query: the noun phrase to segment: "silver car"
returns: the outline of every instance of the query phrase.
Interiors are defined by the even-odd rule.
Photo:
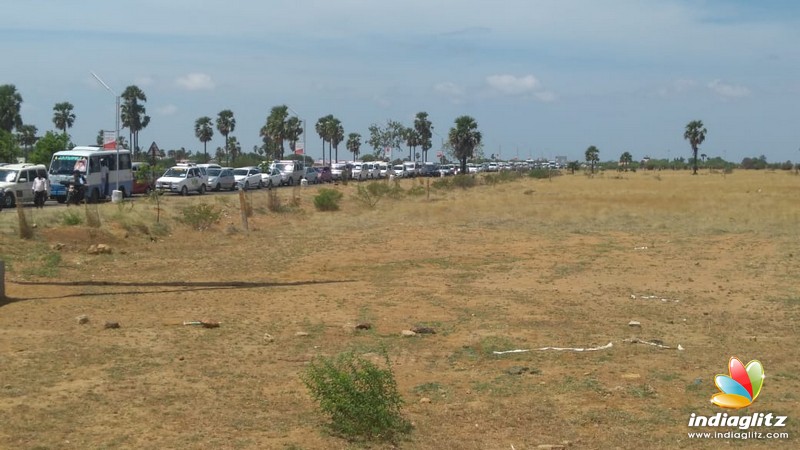
[[[236,189],[236,181],[233,173],[233,169],[229,167],[219,168],[213,167],[209,167],[205,170],[207,171],[209,188],[214,191],[227,190],[232,190]]]

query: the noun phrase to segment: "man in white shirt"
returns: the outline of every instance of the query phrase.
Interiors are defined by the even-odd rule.
[[[48,190],[48,182],[47,178],[43,177],[41,173],[37,173],[37,175],[32,184],[32,188],[34,195],[34,201],[35,207],[39,208],[43,208],[45,202],[47,198]]]

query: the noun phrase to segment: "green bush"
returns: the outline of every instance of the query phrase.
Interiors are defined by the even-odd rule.
[[[184,207],[182,211],[183,215],[182,221],[193,228],[201,231],[207,229],[215,223],[218,222],[221,216],[221,211],[212,205],[204,203]]]
[[[370,182],[365,185],[360,183],[357,187],[357,191],[355,195],[356,200],[369,208],[374,208],[381,199],[388,194],[389,194],[392,189],[388,184],[381,182]]]
[[[431,183],[431,187],[435,189],[449,189],[453,187],[453,183],[452,183],[450,178],[444,178],[440,177],[435,180]]]
[[[403,401],[399,394],[388,357],[384,353],[386,368],[382,368],[373,363],[358,356],[351,352],[346,352],[335,358],[319,358],[313,361],[304,374],[302,380],[321,409],[331,420],[330,427],[336,433],[350,440],[391,441],[411,430],[411,424],[402,417],[400,411]]]
[[[313,201],[315,208],[319,211],[335,211],[339,209],[339,203],[343,196],[343,194],[336,189],[320,188]]]
[[[546,179],[550,178],[555,174],[549,169],[533,169],[528,172],[528,177],[536,179]]]
[[[408,189],[406,193],[411,196],[421,196],[426,194],[426,190],[425,186],[419,185],[415,185]]]
[[[472,175],[464,174],[460,174],[454,176],[452,180],[452,185],[456,187],[461,187],[459,188],[465,189],[473,187],[477,185],[477,179]]]
[[[69,226],[75,226],[79,225],[83,223],[83,218],[80,213],[73,209],[65,211],[62,217],[62,224]]]

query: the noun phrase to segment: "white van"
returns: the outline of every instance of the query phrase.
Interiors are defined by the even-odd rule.
[[[414,161],[407,161],[402,164],[404,165],[406,176],[411,177],[415,177],[420,176],[421,172],[421,163]]]
[[[32,184],[38,173],[48,180],[47,168],[43,165],[27,164],[10,164],[0,167],[0,190],[2,193],[3,207],[10,208],[14,207],[17,202],[23,203],[33,203],[34,199]]]

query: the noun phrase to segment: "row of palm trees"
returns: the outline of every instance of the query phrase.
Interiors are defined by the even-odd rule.
[[[36,143],[38,130],[36,126],[23,123],[20,113],[22,101],[21,95],[14,85],[7,84],[0,86],[0,129],[10,132],[13,128],[17,130],[19,143],[27,150]],[[150,117],[146,115],[146,110],[144,103],[148,100],[145,94],[138,86],[130,85],[124,90],[121,96],[120,112],[121,126],[129,130],[129,141],[133,146],[135,152],[139,153],[138,133],[150,123]],[[74,125],[76,118],[73,104],[67,101],[54,104],[52,121],[56,129],[61,131],[63,135],[67,136],[68,129]]]
[[[706,128],[701,120],[694,120],[687,123],[684,133],[684,139],[688,140],[693,152],[693,174],[697,175],[698,165],[698,156],[699,146],[704,142],[707,132]],[[585,152],[585,160],[590,164],[592,173],[594,173],[595,164],[599,161],[599,150],[596,146],[592,145]],[[620,156],[620,165],[624,166],[628,166],[632,163],[633,159],[632,155],[626,151]],[[704,161],[707,155],[702,154],[701,156]]]

